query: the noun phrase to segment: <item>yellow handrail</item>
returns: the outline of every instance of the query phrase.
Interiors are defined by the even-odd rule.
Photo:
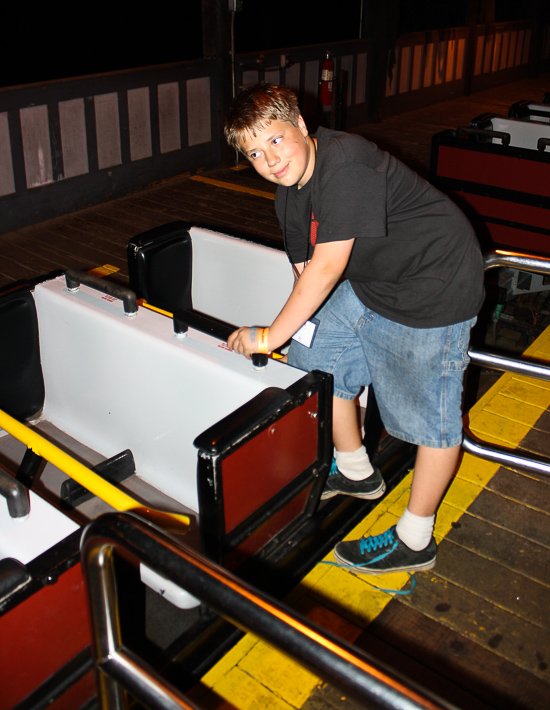
[[[0,408],[0,427],[23,443],[37,455],[42,457],[62,471],[115,509],[121,511],[132,511],[153,522],[170,532],[184,533],[190,525],[190,518],[185,515],[160,511],[145,507],[133,498],[110,483],[36,432],[12,417]]]

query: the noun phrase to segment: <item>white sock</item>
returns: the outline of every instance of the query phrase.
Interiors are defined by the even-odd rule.
[[[425,517],[412,514],[407,508],[399,520],[396,527],[399,538],[411,549],[415,551],[419,551],[425,549],[429,544],[433,534],[435,515]]]
[[[335,449],[334,454],[338,469],[346,478],[357,481],[367,479],[374,471],[364,445],[355,451],[351,452],[340,452]]]

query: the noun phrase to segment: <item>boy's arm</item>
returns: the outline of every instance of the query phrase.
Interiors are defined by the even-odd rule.
[[[317,244],[311,260],[303,270],[286,304],[269,329],[268,338],[269,351],[275,350],[289,340],[300,327],[314,314],[330,293],[345,270],[353,247],[354,239]],[[253,353],[258,352],[257,340],[251,341],[251,328],[240,328],[227,339],[229,347],[249,358]]]

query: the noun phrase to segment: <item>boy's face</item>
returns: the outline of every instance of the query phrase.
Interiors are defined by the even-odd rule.
[[[268,180],[280,185],[287,187],[297,184],[300,188],[307,182],[313,173],[315,160],[314,147],[302,117],[299,115],[297,128],[287,121],[272,120],[264,129],[257,129],[255,137],[250,133],[245,133],[241,145],[243,152],[260,175]]]

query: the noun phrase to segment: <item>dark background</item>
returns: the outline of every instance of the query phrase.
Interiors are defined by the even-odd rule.
[[[183,0],[173,5],[148,3],[142,11],[135,5],[116,3],[74,4],[61,0],[57,4],[33,6],[26,4],[3,11],[3,37],[0,43],[0,86],[9,86],[200,58],[202,54],[201,0]],[[361,0],[337,0],[328,11],[326,3],[312,3],[308,0],[243,0],[243,10],[234,15],[235,53],[351,39],[359,37]],[[397,35],[414,31],[465,25],[468,0],[379,0],[383,2],[394,2],[397,9]],[[494,8],[495,21],[514,20],[526,17],[528,2],[517,0],[481,0],[485,10]]]

